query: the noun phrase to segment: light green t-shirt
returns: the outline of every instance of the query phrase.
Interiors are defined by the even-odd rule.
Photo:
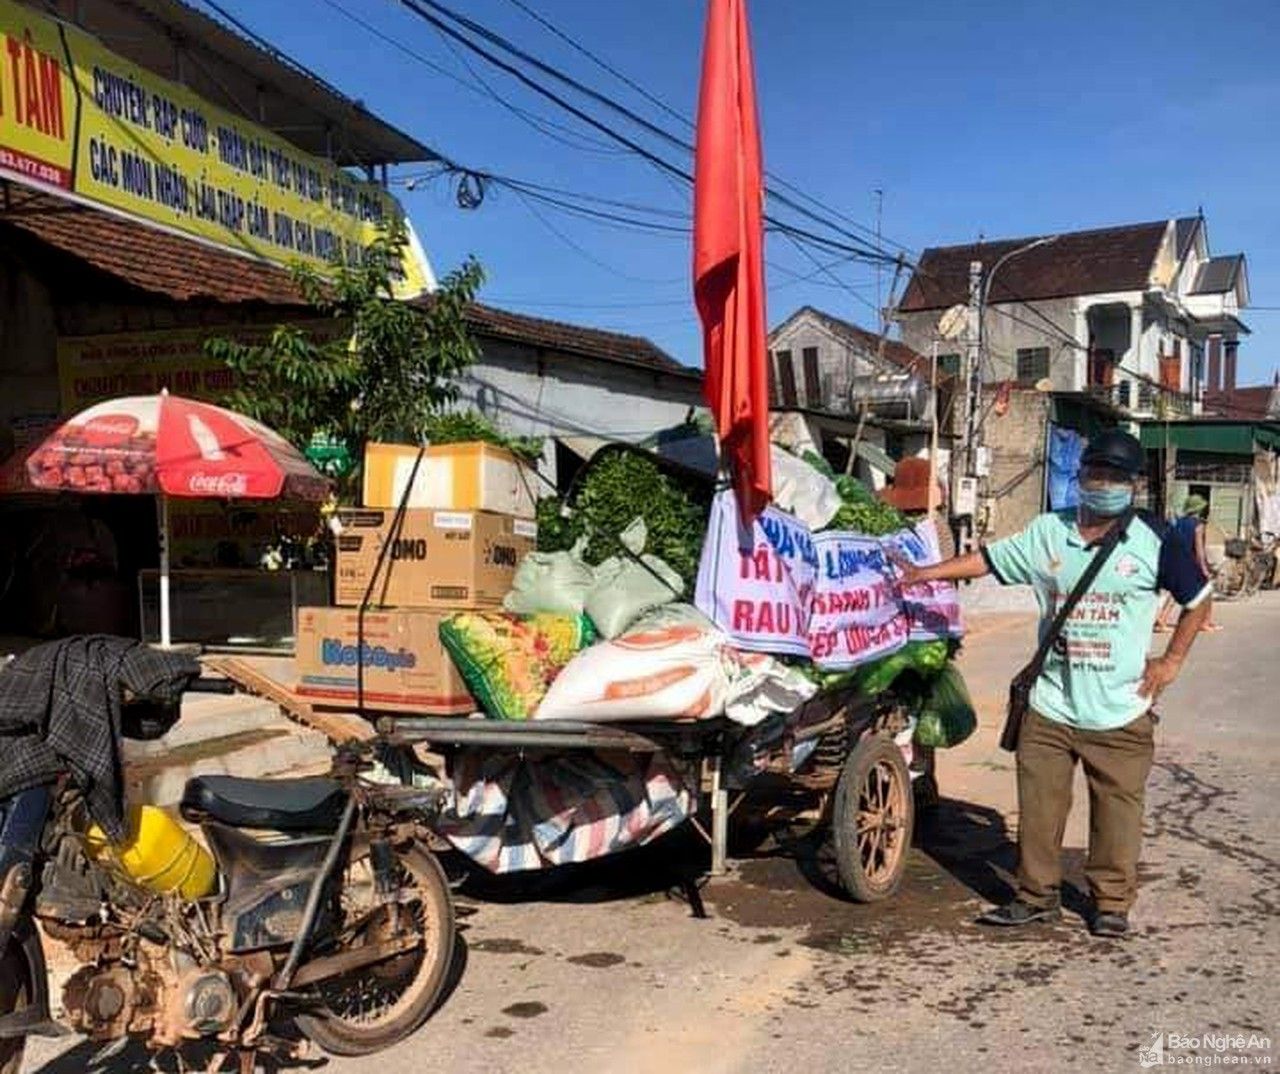
[[[1081,729],[1108,730],[1123,726],[1144,713],[1152,703],[1137,692],[1144,670],[1161,590],[1168,590],[1177,602],[1190,608],[1210,595],[1211,587],[1182,538],[1156,519],[1141,511],[1131,520],[1126,533],[1075,610],[1049,655],[1032,692],[1031,705],[1046,717]],[[982,551],[990,568],[1002,584],[1029,584],[1034,588],[1040,608],[1039,635],[1041,639],[1096,552],[1096,546],[1086,546],[1077,527],[1075,510],[1040,515],[1018,534],[993,542]]]

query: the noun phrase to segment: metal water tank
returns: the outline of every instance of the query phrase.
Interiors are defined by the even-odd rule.
[[[924,380],[911,372],[861,375],[852,378],[850,390],[850,411],[858,414],[865,408],[868,414],[883,418],[910,421],[921,421],[928,417],[929,389]]]

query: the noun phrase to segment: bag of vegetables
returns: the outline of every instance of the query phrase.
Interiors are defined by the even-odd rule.
[[[977,726],[976,714],[966,685],[960,672],[954,664],[947,664],[931,682],[918,718],[914,739],[922,747],[949,748],[960,744],[972,735]]]

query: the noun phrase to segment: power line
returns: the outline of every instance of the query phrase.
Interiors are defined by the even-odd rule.
[[[508,0],[516,7],[598,67],[610,74],[647,101],[690,130],[694,130],[694,123],[688,115],[676,109],[652,93],[602,57],[561,29],[521,0]],[[777,185],[836,217],[868,236],[877,238],[877,248],[881,240],[903,252],[910,253],[909,247],[886,238],[878,231],[874,232],[851,217],[819,201],[793,184],[766,170],[765,176]]]
[[[537,207],[533,200],[527,195],[517,192],[517,196],[522,200],[530,213],[554,236],[589,262],[620,278],[633,282],[651,285],[664,282],[648,278],[634,276],[600,259],[554,225]]]
[[[536,58],[495,32],[433,0],[399,0],[402,5],[431,25],[531,89],[663,171],[692,183],[693,179],[688,171],[673,164],[574,105],[443,21],[448,19],[554,79],[623,116],[650,134],[689,153],[693,153],[693,146],[604,94]],[[833,249],[855,254],[867,260],[898,261],[897,257],[869,245],[860,238],[776,191],[769,191],[774,199],[806,218],[821,224],[849,241],[842,243],[767,215],[765,219],[773,226]]]
[[[334,0],[323,0],[329,7],[383,42],[436,73],[474,94],[488,97],[534,129],[566,147],[585,152],[617,154],[623,152],[587,135],[545,117],[536,115],[501,97],[455,52],[455,57],[471,76],[471,82],[386,33],[367,20]]]
[[[672,107],[562,30],[521,0],[508,0],[512,4],[569,46],[672,118],[692,129],[693,125],[687,116]]]

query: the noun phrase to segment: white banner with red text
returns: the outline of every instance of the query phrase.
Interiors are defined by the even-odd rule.
[[[750,534],[742,527],[732,491],[724,491],[714,501],[697,584],[696,604],[743,650],[806,657],[825,670],[845,670],[891,653],[910,641],[959,637],[963,630],[955,586],[950,583],[929,583],[902,590],[891,556],[895,554],[922,566],[940,559],[937,536],[931,521],[878,538],[839,530],[813,534],[795,518],[771,506],[756,519]]]

